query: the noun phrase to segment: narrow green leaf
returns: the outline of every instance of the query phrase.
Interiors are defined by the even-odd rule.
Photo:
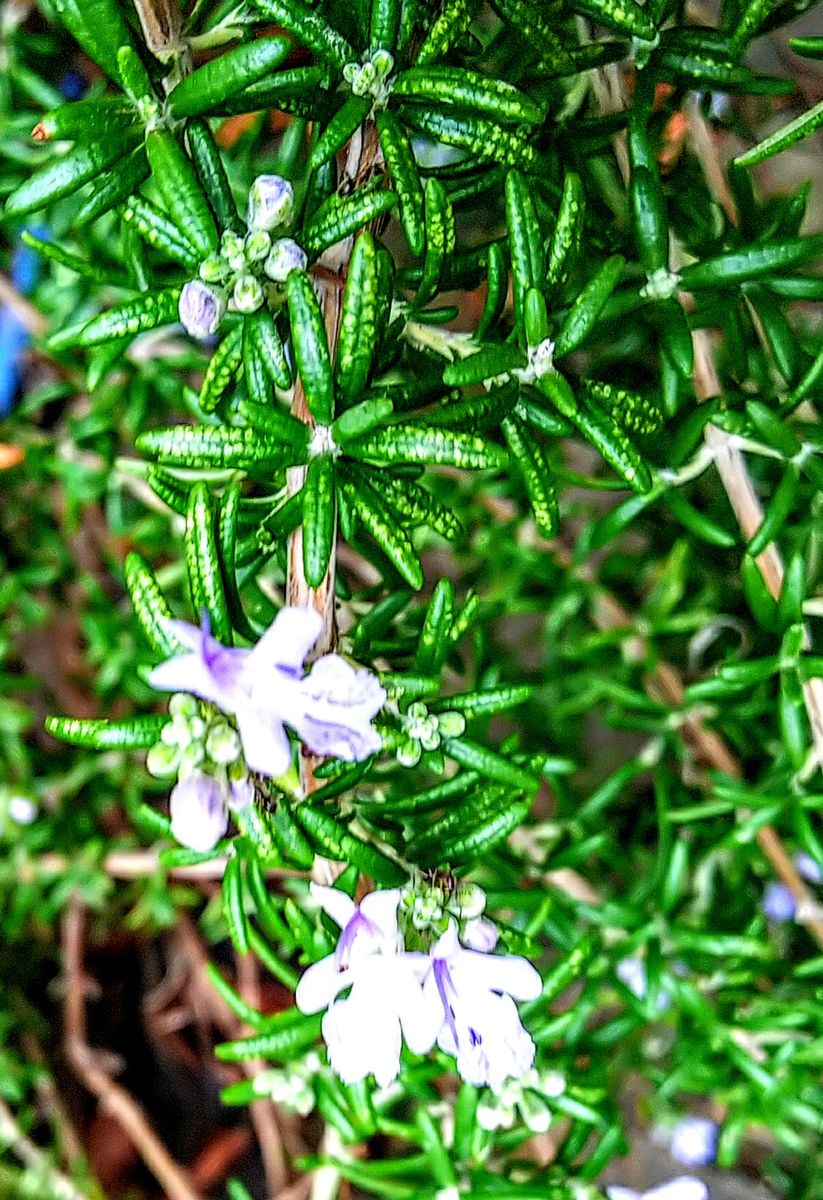
[[[507,458],[503,449],[474,434],[465,434],[448,430],[399,424],[376,430],[348,446],[347,453],[355,458],[384,462],[425,463],[454,466],[469,469],[496,468],[505,465]]]
[[[303,489],[303,527],[302,546],[305,577],[311,587],[319,587],[326,575],[333,546],[336,520],[334,463],[331,454],[320,454],[310,460]]]
[[[202,257],[216,251],[218,239],[213,217],[189,159],[185,155],[172,134],[167,129],[154,129],[146,135],[146,149],[153,176],[168,211],[179,232],[189,240]]]
[[[69,744],[101,750],[111,749],[128,750],[148,749],[156,743],[167,720],[164,716],[155,715],[114,720],[87,719],[50,716],[45,719],[45,730],[54,737]]]
[[[343,487],[343,494],[365,530],[377,544],[402,577],[416,590],[423,585],[423,572],[411,541],[382,497],[365,479],[350,480],[346,478]]]
[[[297,367],[307,403],[316,421],[322,425],[330,425],[334,415],[334,389],[332,368],[324,319],[311,278],[305,272],[291,271],[286,286],[293,348]]]
[[[173,617],[152,571],[138,553],[132,551],[126,558],[124,566],[125,580],[138,621],[150,645],[164,657],[170,657],[184,649],[170,627]]]
[[[197,115],[241,91],[276,69],[288,54],[291,42],[285,37],[263,37],[226,50],[183,78],[170,92],[167,101],[168,109],[172,117],[176,119]]]
[[[367,231],[360,234],[354,243],[344,292],[337,351],[334,367],[334,376],[337,395],[342,407],[347,407],[360,397],[367,384],[377,340],[378,279],[376,246],[372,235]]]
[[[340,72],[346,64],[357,60],[357,55],[345,38],[330,26],[322,16],[301,0],[253,0],[254,5],[267,17],[293,34],[300,44],[308,48]]]
[[[400,220],[412,255],[420,255],[423,251],[425,240],[425,231],[423,191],[411,142],[400,124],[392,113],[386,110],[376,113],[376,125],[384,158],[392,183],[397,194]]]
[[[208,616],[211,630],[217,639],[230,646],[232,640],[232,627],[227,604],[216,537],[217,505],[208,484],[199,480],[192,488],[189,495],[184,543],[186,563],[192,607],[198,619],[204,611]]]

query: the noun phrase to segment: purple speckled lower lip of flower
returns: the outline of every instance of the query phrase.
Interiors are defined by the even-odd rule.
[[[235,717],[249,769],[276,778],[290,768],[292,755],[285,725],[290,726],[313,753],[358,762],[379,750],[383,741],[371,723],[387,697],[376,676],[365,670],[355,668],[335,653],[322,656],[304,677],[303,662],[320,635],[323,620],[313,608],[284,607],[253,649],[227,648],[209,634],[208,627],[198,628],[183,622],[172,622],[170,628],[186,650],[156,667],[150,675],[150,684],[162,690],[190,692]]]

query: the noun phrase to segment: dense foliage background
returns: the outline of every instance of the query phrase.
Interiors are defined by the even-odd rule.
[[[672,1175],[671,1132],[688,1113],[717,1123],[715,1194],[743,1174],[781,1196],[823,1196],[820,984],[823,973],[820,596],[820,241],[819,196],[775,184],[807,169],[786,147],[815,130],[820,38],[786,47],[781,31],[806,5],[729,0],[716,15],[699,6],[607,0],[476,2],[184,4],[5,0],[0,10],[0,188],[5,204],[0,285],[0,838],[0,1141],[3,1196],[431,1196],[564,1197],[609,1180],[641,1187]],[[342,1085],[323,1064],[316,1023],[293,1024],[292,992],[301,968],[327,951],[332,931],[304,901],[314,852],[347,867],[343,886],[450,869],[482,886],[505,948],[538,964],[545,992],[522,1012],[538,1048],[537,1077],[505,1101],[457,1080],[448,1055],[409,1060],[395,1089]],[[322,591],[336,558],[339,647],[385,679],[384,750],[364,768],[302,767],[214,857],[173,845],[165,815],[170,783],[144,766],[168,707],[146,681],[147,669],[168,655],[167,612],[194,621],[205,607],[225,641],[255,642],[280,606]],[[176,324],[179,293],[226,227],[242,232],[251,182],[264,173],[290,178],[298,201],[290,234],[307,249],[315,279],[345,275],[357,230],[364,276],[349,290],[353,328],[333,382],[335,427],[340,456],[311,448],[286,418],[295,361],[309,402],[295,416],[311,425],[331,392],[307,380],[326,334],[297,288],[271,297],[282,360],[255,350],[256,294],[203,346]],[[362,69],[383,47],[407,81],[389,97]],[[276,806],[296,826],[276,843],[268,820]],[[293,470],[323,460],[297,501]],[[249,49],[266,38],[272,57],[252,70]],[[797,132],[747,151],[795,118]],[[350,157],[358,136],[371,140],[368,161]]]

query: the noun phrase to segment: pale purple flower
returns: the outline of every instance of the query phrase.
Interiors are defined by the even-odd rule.
[[[250,190],[247,222],[250,230],[263,230],[269,232],[288,223],[292,215],[294,204],[294,195],[291,183],[278,175],[269,174],[257,176],[253,182]]]
[[[478,916],[467,921],[463,929],[463,941],[469,949],[484,953],[491,953],[495,948],[499,939],[499,931],[493,922],[482,916]]]
[[[630,956],[618,962],[615,972],[617,976],[632,993],[636,997],[641,1000],[645,1000],[648,992],[648,981],[645,963],[642,958],[635,956]],[[664,1012],[670,1007],[671,997],[661,988],[658,992],[656,1008],[658,1013]]]
[[[196,339],[203,340],[215,334],[226,311],[226,299],[222,292],[196,278],[185,284],[182,290],[179,301],[179,314],[180,320],[187,332]]]
[[[430,952],[430,967],[424,982],[424,992],[429,1006],[439,1015],[440,1025],[437,1041],[442,1050],[456,1056],[458,1072],[465,1081],[478,1086],[488,1084],[498,1088],[508,1077],[520,1078],[531,1068],[535,1053],[534,1043],[523,1027],[514,1000],[534,1000],[540,993],[542,985],[539,973],[526,959],[516,956],[487,954],[464,948],[458,939],[456,926],[452,923]]]
[[[799,874],[807,881],[816,884],[823,882],[823,868],[820,863],[810,855],[804,852],[799,852],[794,855],[793,860],[795,866]]]
[[[716,1154],[719,1131],[716,1123],[706,1118],[688,1116],[679,1121],[672,1131],[670,1147],[670,1153],[675,1160],[686,1166],[705,1166],[713,1162]]]
[[[177,783],[171,793],[170,800],[171,831],[178,842],[192,850],[203,853],[210,851],[228,830],[228,819],[225,793],[218,780],[200,771],[195,771]]]
[[[762,910],[769,919],[777,921],[788,921],[794,919],[796,912],[796,901],[792,892],[785,884],[775,881],[770,881],[765,888],[762,904]]]
[[[335,952],[309,967],[300,980],[294,997],[298,1008],[306,1014],[326,1010],[322,1023],[322,1034],[328,1050],[330,1066],[345,1083],[357,1083],[372,1073],[380,1087],[389,1085],[399,1072],[403,1037],[413,1052],[423,1054],[433,1048],[439,1021],[426,1006],[420,980],[427,961],[423,954],[403,952],[397,921],[399,890],[376,891],[366,896],[359,906],[340,890],[312,885],[312,894],[342,930]],[[339,993],[351,985],[351,991],[347,998],[338,999]]]
[[[701,1180],[688,1176],[679,1176],[642,1193],[630,1188],[617,1185],[608,1186],[605,1190],[609,1200],[708,1200],[709,1193],[706,1184]]]
[[[285,283],[290,273],[294,270],[305,270],[308,261],[306,253],[292,238],[281,238],[274,242],[266,258],[263,269],[267,277],[277,283]]]
[[[370,723],[385,701],[386,693],[372,673],[355,668],[335,653],[316,660],[308,674],[303,676],[303,661],[321,633],[322,617],[312,608],[286,607],[280,613],[253,649],[227,648],[210,635],[208,629],[177,621],[171,623],[172,631],[187,650],[154,668],[148,680],[157,689],[190,693],[213,704],[236,719],[248,769],[273,778],[285,773],[292,763],[291,748],[284,725],[289,725],[314,754],[338,757],[346,761],[360,761],[380,749],[381,739]]]

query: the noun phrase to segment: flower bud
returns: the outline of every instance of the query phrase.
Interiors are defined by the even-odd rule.
[[[250,190],[247,222],[250,230],[262,230],[271,231],[287,224],[292,216],[294,200],[292,185],[288,181],[277,175],[260,175],[254,181]]]
[[[173,789],[170,799],[171,830],[177,841],[195,851],[206,852],[213,848],[229,827],[222,790],[216,780],[200,772],[195,772]]]
[[[155,777],[166,777],[175,774],[179,757],[179,752],[177,748],[159,741],[148,750],[146,760],[146,766],[149,773]]]
[[[481,953],[491,953],[496,947],[499,937],[498,930],[492,922],[483,917],[476,917],[467,921],[463,930],[462,939],[467,947]]]
[[[9,801],[8,806],[8,815],[17,825],[26,825],[30,824],[35,820],[38,811],[36,803],[26,796],[20,795],[13,795]]]
[[[308,261],[305,253],[302,249],[292,238],[281,238],[274,242],[264,264],[264,271],[268,278],[277,283],[285,283],[292,270],[305,270]]]
[[[251,274],[243,274],[238,279],[234,287],[233,296],[234,303],[238,311],[242,313],[251,313],[257,311],[262,305],[264,301],[264,294],[262,286],[257,278]]]
[[[438,715],[438,725],[441,736],[446,737],[454,737],[459,736],[465,731],[466,723],[465,718],[462,713],[454,711],[448,711]]]
[[[224,722],[217,722],[210,727],[206,741],[206,751],[209,758],[218,765],[227,765],[235,761],[240,756],[242,748],[238,733],[228,724]]]
[[[215,334],[226,311],[226,300],[221,292],[198,279],[190,281],[183,287],[179,302],[179,312],[180,320],[187,332],[196,339],[205,339]]]
[[[169,701],[169,712],[172,717],[176,717],[191,718],[199,715],[199,705],[197,700],[194,696],[187,693],[179,692],[173,694]]]
[[[261,262],[266,258],[271,248],[272,239],[269,233],[265,230],[258,229],[251,232],[245,239],[244,248],[247,261],[252,262]]]
[[[202,261],[199,270],[200,279],[207,283],[216,283],[221,282],[227,277],[228,271],[226,262],[223,257],[217,254],[212,254]]]

